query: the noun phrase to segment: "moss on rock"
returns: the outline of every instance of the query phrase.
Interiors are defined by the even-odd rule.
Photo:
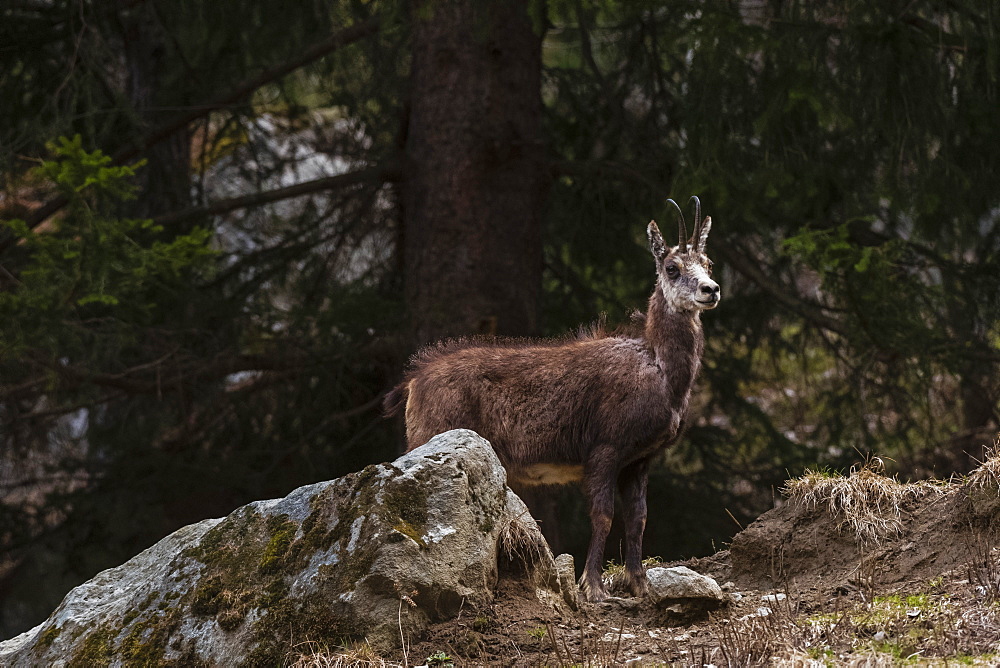
[[[94,666],[107,665],[114,659],[114,640],[116,633],[106,625],[102,625],[85,635],[78,647],[67,663],[68,668],[91,668]]]
[[[264,550],[260,560],[260,570],[265,573],[272,573],[279,570],[298,530],[298,526],[287,519],[287,514],[268,519],[268,529],[272,535]]]
[[[37,642],[40,647],[45,648],[49,648],[62,632],[62,628],[54,625],[42,631]]]

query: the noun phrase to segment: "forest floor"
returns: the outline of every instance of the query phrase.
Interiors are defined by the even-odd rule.
[[[684,619],[635,598],[612,598],[601,604],[582,603],[578,611],[556,610],[539,602],[526,580],[501,576],[493,606],[435,625],[397,657],[377,657],[357,650],[301,656],[298,666],[474,666],[478,665],[535,666],[675,665],[680,666],[795,666],[1000,665],[1000,526],[999,459],[993,459],[962,481],[901,484],[869,465],[846,476],[812,473],[788,483],[785,500],[734,537],[730,549],[706,558],[674,562],[716,579],[730,599],[720,610]]]

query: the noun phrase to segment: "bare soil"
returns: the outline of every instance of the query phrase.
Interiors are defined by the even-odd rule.
[[[875,540],[860,539],[844,512],[793,497],[766,513],[734,538],[729,549],[707,558],[676,562],[715,578],[729,594],[729,605],[712,613],[684,619],[635,598],[613,598],[602,604],[583,603],[578,611],[556,610],[539,602],[527,582],[510,573],[499,580],[494,604],[486,610],[466,610],[455,620],[433,626],[402,655],[384,659],[406,665],[645,665],[718,666],[793,665],[797,666],[1000,665],[1000,570],[998,494],[995,486],[966,483],[942,485],[937,492],[903,495],[897,509],[874,508],[877,512],[897,512],[897,527]]]

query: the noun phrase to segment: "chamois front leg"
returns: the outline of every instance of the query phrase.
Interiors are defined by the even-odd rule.
[[[588,501],[592,532],[584,569],[580,582],[580,588],[587,601],[594,602],[602,602],[608,596],[602,577],[605,544],[611,528],[614,510],[614,489],[613,452],[606,450],[593,453],[585,466],[584,487]]]
[[[649,459],[628,465],[619,473],[618,484],[623,504],[623,513],[625,525],[625,577],[627,589],[635,596],[644,596],[648,591],[648,581],[642,563],[642,543],[647,513],[647,491]]]

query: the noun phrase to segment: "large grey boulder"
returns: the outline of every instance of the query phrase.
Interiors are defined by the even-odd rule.
[[[506,487],[506,475],[490,444],[469,430],[457,430],[441,435],[390,464],[375,465],[336,480],[302,487],[283,499],[250,503],[223,519],[208,520],[183,528],[121,566],[103,572],[70,592],[45,623],[0,645],[0,666],[149,665],[170,662],[186,665],[281,665],[297,646],[309,642],[332,646],[364,640],[384,652],[429,624],[490,603],[498,575],[498,551],[526,561],[539,598],[557,605],[563,596],[553,558],[526,506]]]

